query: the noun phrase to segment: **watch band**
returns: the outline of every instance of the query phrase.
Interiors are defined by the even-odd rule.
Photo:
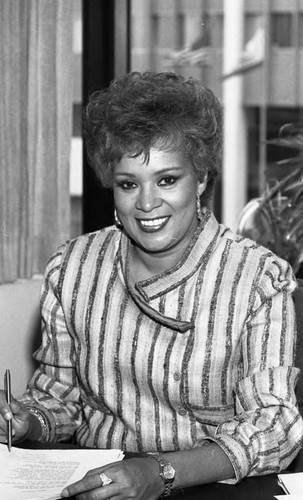
[[[164,484],[164,491],[160,498],[168,498],[171,494],[172,488],[175,477],[175,470],[171,464],[156,452],[148,452],[146,456],[153,458],[158,462],[159,466],[159,474]]]

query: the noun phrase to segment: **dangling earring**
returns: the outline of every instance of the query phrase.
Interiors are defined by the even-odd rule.
[[[123,227],[122,226],[122,225],[118,217],[117,211],[118,210],[114,209],[114,217],[115,225],[119,228]]]
[[[196,200],[196,210],[197,216],[199,223],[202,220],[203,216],[201,207],[201,203],[199,194],[197,191]]]

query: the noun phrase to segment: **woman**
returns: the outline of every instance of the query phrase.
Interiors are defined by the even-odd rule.
[[[85,128],[87,151],[98,178],[105,185],[113,188],[116,212],[116,226],[82,236],[63,245],[48,262],[42,292],[43,342],[35,357],[41,363],[20,403],[13,400],[10,411],[2,396],[1,437],[5,441],[5,420],[11,418],[16,442],[25,438],[47,441],[64,441],[74,437],[79,444],[87,447],[118,448],[143,455],[91,471],[86,477],[63,492],[64,497],[74,494],[80,499],[132,498],[151,499],[170,495],[171,489],[220,480],[240,481],[244,476],[270,473],[286,468],[300,449],[303,429],[294,393],[298,370],[293,367],[295,319],[291,294],[297,285],[288,264],[252,241],[237,236],[217,222],[210,208],[215,180],[220,168],[222,140],[222,109],[214,94],[195,81],[170,73],[131,73],[112,83],[109,89],[92,95],[86,111]]]

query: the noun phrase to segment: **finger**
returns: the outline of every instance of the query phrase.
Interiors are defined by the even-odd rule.
[[[29,413],[28,409],[24,406],[24,404],[14,399],[13,399],[10,406],[13,414],[13,419],[18,419],[19,424],[20,423],[28,421],[29,417]]]
[[[10,407],[10,411],[11,417],[9,418],[4,414],[4,410],[3,397],[1,397],[0,404],[0,442],[7,442],[7,422],[11,419],[12,423],[12,436],[16,438],[17,434],[19,438],[23,436],[27,430],[28,426],[29,413],[26,407],[20,402],[12,398]]]
[[[78,500],[112,500],[117,499],[115,500],[121,499],[121,497],[113,496],[113,494],[104,491],[102,487],[97,489],[91,490],[88,492],[81,493],[71,498],[75,498]]]
[[[19,425],[22,422],[26,422],[28,419],[28,411],[24,406],[23,404],[13,399],[11,403],[7,408],[7,409],[3,406],[0,411],[0,427],[2,430],[7,427],[6,426],[7,421],[12,420],[13,422],[13,426],[17,420]]]
[[[0,391],[0,415],[6,420],[10,420],[12,419],[14,415],[18,415],[23,413],[24,409],[25,409],[23,405],[13,397],[11,395],[11,399],[10,406],[7,402],[6,397],[4,391]]]
[[[10,407],[7,402],[5,393],[4,391],[0,391],[0,414],[6,421],[11,419],[12,417],[12,412]]]
[[[102,485],[102,481],[99,474],[90,474],[92,475],[87,475],[83,478],[80,480],[70,485],[61,492],[61,496],[63,497],[67,497],[72,496],[101,487]]]

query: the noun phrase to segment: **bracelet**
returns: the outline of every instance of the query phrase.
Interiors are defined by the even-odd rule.
[[[33,415],[34,415],[39,422],[41,427],[42,432],[40,437],[38,440],[42,442],[48,442],[50,434],[49,426],[47,421],[44,415],[38,410],[32,407],[27,407],[28,411]]]

